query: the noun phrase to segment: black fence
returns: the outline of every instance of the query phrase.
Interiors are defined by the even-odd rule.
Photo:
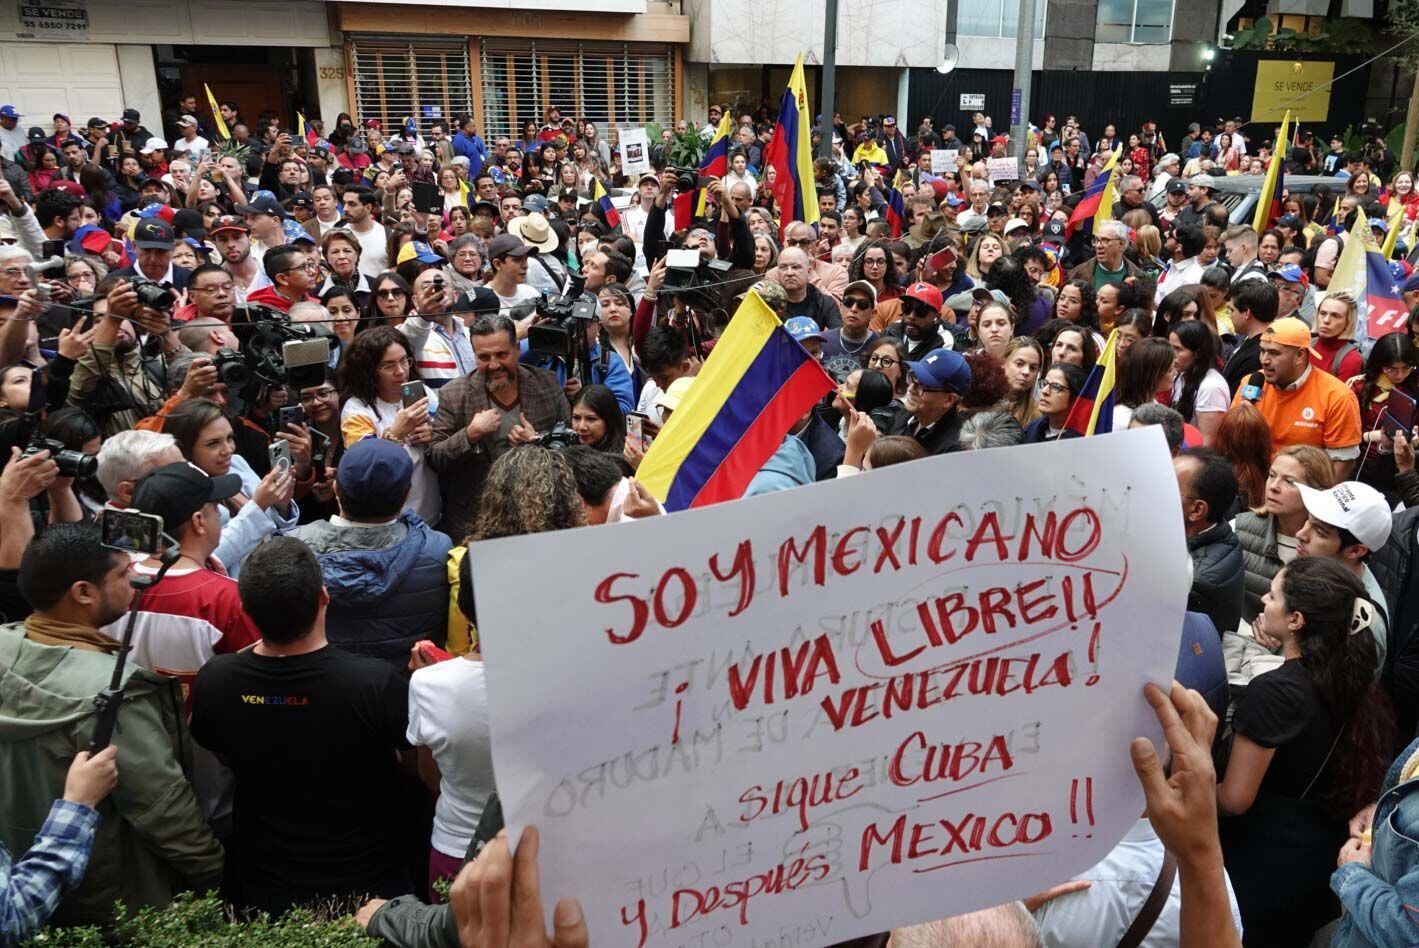
[[[1036,71],[1032,77],[1030,119],[1037,124],[1049,113],[1061,120],[1067,115],[1076,115],[1089,135],[1096,136],[1111,122],[1124,134],[1150,119],[1158,123],[1168,142],[1178,141],[1190,122],[1214,121],[1222,117],[1250,117],[1258,61],[1264,58],[1292,61],[1291,57],[1224,51],[1209,72],[1134,72]],[[923,115],[931,115],[938,129],[947,124],[955,125],[960,137],[969,139],[973,107],[961,108],[962,95],[985,97],[981,110],[991,117],[997,131],[1008,130],[1014,74],[1008,69],[960,69],[944,76],[932,69],[913,69],[910,78],[906,130],[913,130]],[[1360,123],[1369,77],[1368,66],[1332,85],[1329,114],[1325,123],[1308,122],[1304,125],[1324,134]],[[1362,61],[1362,57],[1326,57],[1335,61],[1335,76],[1341,76]]]

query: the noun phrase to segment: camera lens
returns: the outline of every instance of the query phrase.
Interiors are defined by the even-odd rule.
[[[63,450],[56,453],[54,457],[60,476],[84,479],[93,477],[97,470],[97,457],[72,450]]]
[[[155,283],[145,281],[136,283],[134,289],[141,305],[158,310],[169,310],[176,304],[176,296],[174,292]]]

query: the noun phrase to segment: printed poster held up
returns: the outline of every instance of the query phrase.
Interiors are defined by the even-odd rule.
[[[470,556],[488,678],[495,770],[510,832],[539,826],[542,891],[547,910],[566,895],[582,899],[593,945],[686,945],[825,944],[1002,903],[1043,889],[1093,865],[1124,835],[1145,806],[1127,751],[1134,736],[1162,737],[1141,688],[1172,678],[1188,587],[1180,507],[1172,464],[1160,429],[1152,427],[1048,445],[965,453],[894,466],[860,476],[644,521],[474,544]]]
[[[617,138],[623,173],[633,179],[651,170],[650,144],[644,128],[618,128]]]

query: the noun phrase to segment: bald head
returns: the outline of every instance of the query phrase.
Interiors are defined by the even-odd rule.
[[[1024,948],[1038,948],[1041,944],[1037,927],[1032,917],[1018,901],[999,906],[892,931],[890,944],[894,948]]]

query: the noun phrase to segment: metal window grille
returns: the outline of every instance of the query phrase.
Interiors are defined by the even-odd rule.
[[[549,108],[556,105],[563,117],[596,122],[604,139],[609,129],[618,125],[637,126],[652,122],[668,125],[675,119],[673,47],[648,44],[607,44],[521,40],[484,40],[480,59],[484,114],[479,122],[486,137],[504,136],[521,141],[524,122],[542,126]]]
[[[450,123],[458,113],[473,111],[467,39],[457,38],[353,37],[356,105],[359,120],[379,119],[387,133],[395,133],[410,116],[414,118],[421,133],[427,135],[432,123],[441,120]]]

